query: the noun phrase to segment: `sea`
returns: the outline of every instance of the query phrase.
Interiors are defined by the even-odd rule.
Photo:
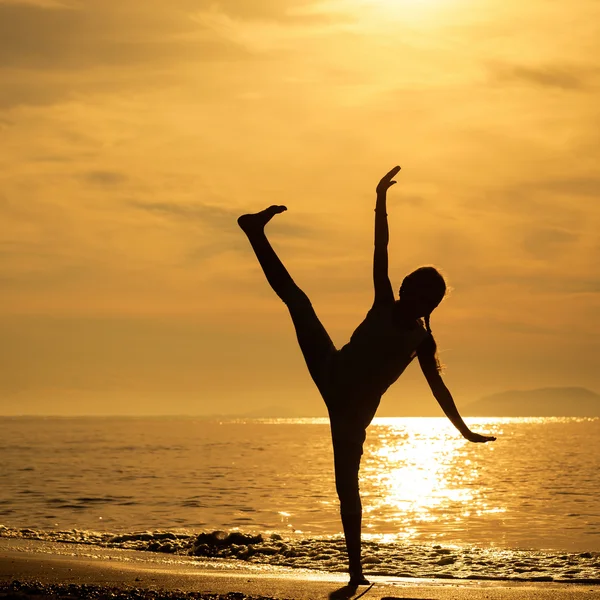
[[[69,543],[81,547],[123,548],[179,556],[341,572],[347,568],[334,482],[330,432],[326,419],[255,419],[176,417],[0,417],[0,538]],[[363,513],[364,567],[367,574],[408,577],[600,583],[600,418],[466,418],[471,430],[496,436],[496,442],[481,444],[467,442],[445,418],[376,418],[368,431],[360,473]]]

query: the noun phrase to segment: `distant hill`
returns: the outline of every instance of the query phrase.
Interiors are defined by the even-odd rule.
[[[556,416],[591,417],[600,416],[600,395],[582,387],[556,387],[527,390],[519,390],[507,391],[487,396],[470,404],[461,412],[466,416],[513,417]]]

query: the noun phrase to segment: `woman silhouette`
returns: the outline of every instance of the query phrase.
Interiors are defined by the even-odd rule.
[[[430,315],[446,294],[446,282],[434,267],[421,267],[404,278],[396,300],[389,280],[387,247],[389,237],[386,208],[386,191],[396,183],[392,178],[401,170],[398,165],[382,178],[376,189],[377,196],[375,212],[375,244],[373,268],[374,286],[374,302],[366,317],[353,334],[348,344],[338,350],[318,318],[307,296],[295,283],[271,246],[264,232],[264,227],[275,215],[287,210],[285,206],[271,206],[260,212],[240,216],[237,223],[246,234],[270,285],[288,307],[300,347],[310,373],[326,404],[330,419],[334,456],[335,479],[349,562],[350,584],[355,586],[369,583],[363,575],[361,563],[361,528],[362,512],[358,474],[367,427],[371,423],[383,394],[400,375],[416,355],[432,392],[445,414],[465,438],[473,442],[494,441],[494,437],[471,432],[459,414],[452,397],[441,377],[436,345],[430,329]]]

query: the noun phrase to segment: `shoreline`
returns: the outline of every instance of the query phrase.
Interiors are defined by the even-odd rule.
[[[559,600],[600,599],[600,586],[587,583],[562,583],[465,580],[439,580],[375,576],[371,578],[372,587],[362,586],[355,590],[348,589],[346,574],[267,566],[242,565],[220,559],[176,561],[162,555],[148,558],[147,553],[88,548],[89,554],[79,555],[67,544],[41,544],[37,547],[31,542],[26,544],[0,544],[0,598],[35,598],[42,600],[53,598],[140,599],[196,598],[217,600],[272,599],[288,600],[347,599],[361,596],[367,600]]]
[[[289,569],[295,573],[305,569],[309,572],[345,573],[347,569],[345,544],[341,537],[292,539],[273,533],[269,535],[246,533],[236,530],[193,533],[181,533],[170,531],[98,532],[78,529],[58,530],[15,529],[0,525],[0,547],[66,555],[89,556],[101,555],[121,559],[129,553],[137,551],[138,563],[167,562],[189,565],[190,561],[204,566],[214,560],[221,565],[229,564],[230,570]],[[367,577],[404,578],[411,580],[490,581],[513,583],[600,584],[600,552],[564,553],[559,551],[511,549],[433,544],[380,543],[363,539],[363,563]]]

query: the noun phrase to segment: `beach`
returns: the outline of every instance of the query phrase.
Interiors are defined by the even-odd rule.
[[[404,600],[417,599],[440,600],[564,600],[590,598],[600,598],[600,586],[592,584],[531,582],[465,581],[375,576],[371,578],[372,587],[363,586],[353,591],[346,586],[346,574],[303,569],[294,569],[261,565],[244,565],[224,559],[175,561],[156,553],[96,548],[87,548],[85,553],[81,553],[71,545],[23,540],[0,539],[0,598],[89,598],[106,599],[199,598],[242,600],[246,598],[263,598],[309,600],[328,598],[356,598],[360,596],[373,600]]]
[[[347,561],[332,476],[327,424],[319,420],[230,420],[115,418],[107,419],[4,419],[0,481],[0,598],[183,598],[257,598],[296,599],[348,597],[445,600],[600,597],[600,505],[596,494],[598,459],[594,444],[580,445],[580,439],[598,440],[599,419],[491,419],[478,423],[502,439],[496,446],[472,446],[455,436],[442,419],[392,419],[375,422],[367,445],[360,479],[364,500],[363,566],[372,588],[345,589]]]

